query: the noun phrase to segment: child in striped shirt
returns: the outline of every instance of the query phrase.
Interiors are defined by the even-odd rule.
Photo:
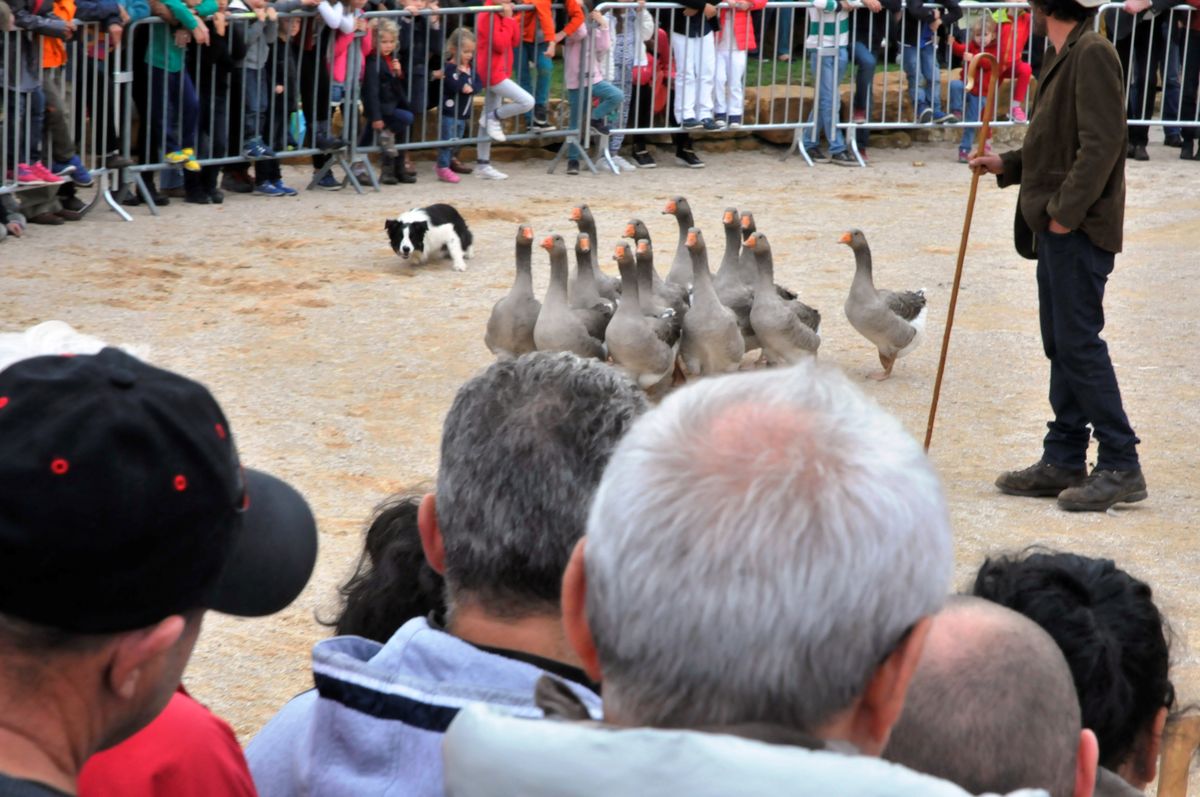
[[[812,125],[805,134],[803,142],[806,152],[812,160],[848,166],[857,165],[857,161],[847,150],[847,145],[841,130],[837,126],[840,106],[837,90],[847,66],[850,23],[849,12],[853,6],[845,0],[818,0],[807,9],[807,37],[805,43],[808,61],[817,89],[817,99],[810,120]],[[821,149],[820,142],[822,132],[829,143],[828,155]]]

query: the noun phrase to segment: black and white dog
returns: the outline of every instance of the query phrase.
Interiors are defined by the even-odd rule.
[[[393,219],[388,219],[385,224],[392,248],[402,260],[418,264],[446,258],[450,258],[454,270],[463,271],[467,268],[464,259],[472,257],[472,235],[463,218],[455,208],[446,204],[435,204],[424,208],[414,208]]]

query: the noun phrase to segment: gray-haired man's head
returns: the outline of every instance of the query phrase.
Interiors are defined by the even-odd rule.
[[[646,405],[644,394],[627,379],[605,364],[562,353],[531,353],[514,360],[498,361],[466,383],[458,392],[444,423],[436,496],[436,516],[444,543],[446,576],[451,607],[468,595],[491,613],[504,616],[557,610],[563,572],[575,543],[583,534],[592,495],[615,445]]]
[[[1099,747],[1091,731],[1081,731],[1081,712],[1070,668],[1057,644],[1039,625],[1012,610],[979,598],[954,597],[934,620],[900,719],[894,728],[884,758],[955,783],[972,793],[1008,793],[1023,788],[1042,788],[1054,797],[1091,796]]]
[[[900,702],[878,716],[892,716],[865,734],[851,733],[840,725],[894,653],[914,665],[928,620],[943,603],[952,567],[951,535],[939,481],[921,449],[901,425],[835,370],[810,363],[786,369],[708,379],[678,391],[638,421],[616,450],[594,499],[585,544],[572,562],[563,589],[568,636],[585,663],[604,677],[606,715],[625,725],[692,727],[754,722],[775,724],[832,738],[849,738],[869,752],[879,752]]]

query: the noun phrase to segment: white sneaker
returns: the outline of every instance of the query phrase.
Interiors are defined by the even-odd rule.
[[[503,130],[502,123],[495,116],[491,116],[486,121],[486,134],[496,142],[502,142],[506,141],[506,136]]]
[[[475,176],[481,179],[492,180],[503,180],[508,178],[508,175],[498,170],[490,164],[481,164],[476,166],[473,172]]]
[[[637,167],[619,155],[614,153],[611,156],[612,161],[620,171],[627,172],[632,172],[637,170]]]

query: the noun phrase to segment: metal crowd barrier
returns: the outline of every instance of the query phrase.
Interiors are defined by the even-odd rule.
[[[364,180],[379,189],[370,156],[382,150],[377,135],[360,124],[362,36],[349,42],[345,79],[335,82],[326,62],[334,31],[313,11],[298,11],[260,20],[252,11],[228,15],[223,35],[210,19],[207,45],[156,17],[130,22],[118,49],[100,22],[80,23],[65,47],[65,65],[45,69],[42,38],[20,31],[0,33],[0,107],[5,123],[0,145],[0,193],[20,191],[16,168],[39,157],[47,166],[56,160],[55,147],[73,146],[100,186],[88,209],[102,200],[129,220],[112,191],[136,192],[156,214],[150,179],[189,167],[210,183],[218,167],[271,158],[247,150],[260,140],[279,157],[313,157],[312,187],[338,165],[345,173],[343,181],[361,193]],[[805,48],[810,0],[769,0],[763,8],[747,12],[757,49],[743,57],[734,37],[708,40],[671,34],[686,9],[668,2],[602,2],[595,8],[614,25],[619,14],[642,35],[640,14],[649,15],[649,81],[630,76],[624,118],[599,137],[588,125],[595,92],[588,69],[598,52],[595,26],[580,43],[578,123],[566,123],[567,97],[559,99],[557,125],[551,130],[534,129],[522,114],[508,122],[507,141],[562,142],[550,171],[568,151],[595,172],[597,163],[615,172],[609,137],[701,133],[683,128],[676,105],[739,115],[746,132],[789,131],[792,139],[785,157],[797,152],[812,165],[802,140],[819,125],[842,135],[859,165],[866,165],[859,149],[864,132],[940,126],[922,115],[912,78],[926,76],[920,58],[905,53],[919,36],[902,0],[887,0],[876,14],[857,2],[850,14],[846,46],[827,38],[824,59]],[[1190,26],[1197,9],[1181,4],[1155,17],[1128,15],[1116,2],[1101,7],[1095,25],[1116,41],[1125,70],[1130,125],[1200,128],[1194,72],[1200,40]],[[498,5],[436,10],[369,12],[365,25],[388,19],[400,24],[408,96],[424,96],[404,137],[393,144],[398,151],[478,144],[488,139],[475,109],[461,138],[441,139],[445,94],[443,82],[429,80],[435,65],[441,65],[444,36],[455,27],[495,23]],[[1030,16],[1025,2],[968,2],[954,34],[961,43],[974,19],[1004,11],[1016,31]],[[1007,38],[1011,52],[1002,53],[998,36],[987,50],[1009,64],[1037,62],[1034,35]],[[924,100],[933,110],[951,111],[949,85],[939,78],[930,81]],[[838,69],[827,119],[816,119],[823,69]],[[947,39],[934,50],[937,71],[957,68]],[[723,63],[728,78],[718,88],[707,83],[708,61]],[[1018,98],[1015,71],[1001,85],[1008,105]],[[119,170],[106,168],[117,154],[135,164]],[[1161,115],[1154,99],[1161,74],[1165,92]],[[961,116],[943,126],[966,128],[980,125]],[[729,3],[718,4],[718,23],[734,12]],[[248,42],[264,45],[247,61]],[[333,135],[336,114],[343,120],[340,136]],[[993,126],[1021,124],[1002,117]],[[599,138],[596,160],[587,153]],[[514,80],[522,54],[514,53]],[[779,60],[796,47],[795,60]],[[44,142],[32,140],[41,126]]]

